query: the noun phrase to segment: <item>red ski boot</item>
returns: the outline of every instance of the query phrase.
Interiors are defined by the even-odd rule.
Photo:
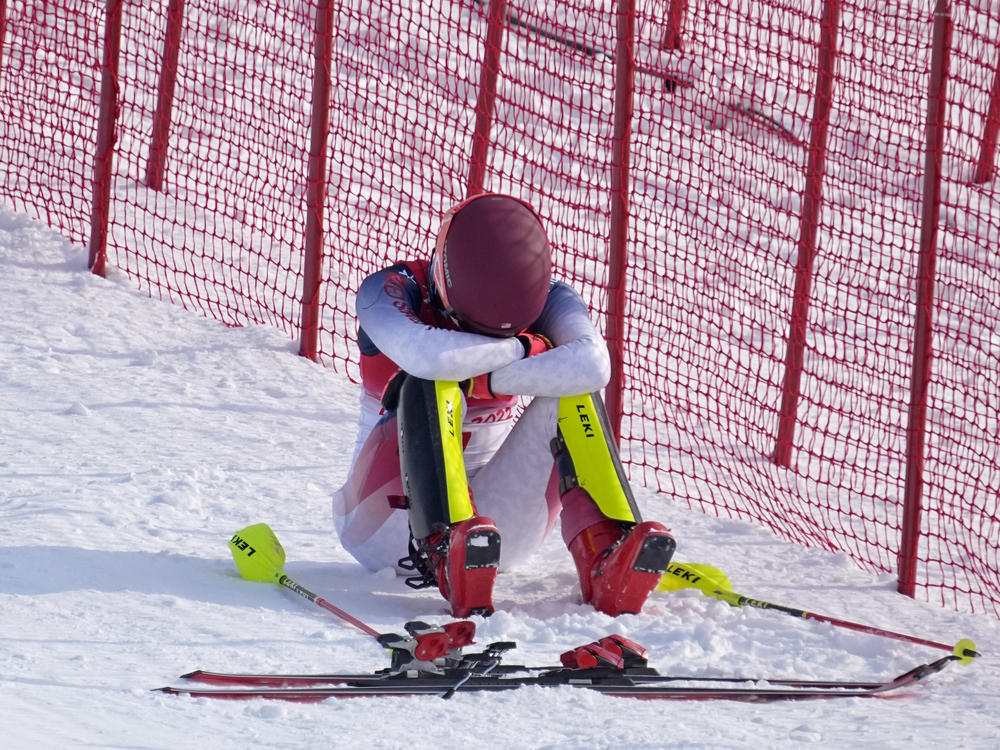
[[[649,594],[656,588],[667,568],[676,545],[675,541],[665,526],[655,521],[644,522],[631,526],[615,520],[605,519],[582,530],[568,544],[579,574],[584,601],[590,603],[598,610],[613,616],[625,613],[639,613]]]
[[[450,603],[453,617],[464,618],[472,614],[487,616],[493,613],[492,591],[498,570],[501,540],[499,532],[494,522],[486,517],[478,516],[452,525],[447,555],[438,568],[438,582],[440,591]]]
[[[500,559],[500,535],[495,523],[487,517],[475,516],[421,541],[410,557],[399,561],[402,567],[419,571],[420,575],[406,580],[409,586],[420,588],[436,584],[441,593],[451,606],[452,615],[461,619],[476,614],[487,616],[493,613],[492,593]]]

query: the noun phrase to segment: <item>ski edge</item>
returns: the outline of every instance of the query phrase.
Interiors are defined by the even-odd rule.
[[[199,688],[167,687],[156,689],[161,693],[199,698],[234,699],[276,699],[299,702],[316,702],[332,698],[365,697],[394,697],[424,695],[448,697],[457,692],[497,692],[531,686],[582,688],[612,696],[654,700],[728,700],[766,702],[805,699],[885,697],[911,686],[940,671],[957,657],[950,655],[928,664],[922,664],[890,680],[882,682],[834,681],[793,681],[747,680],[747,687],[728,686],[741,678],[693,678],[660,676],[653,682],[634,681],[625,673],[618,680],[585,675],[586,670],[562,670],[538,676],[487,679],[465,676],[455,679],[448,677],[390,679],[376,675],[327,675],[322,678],[345,678],[344,683],[353,681],[364,684],[341,684],[324,687],[259,687]],[[221,675],[225,677],[276,679],[302,677],[314,679],[318,676],[298,675],[228,675],[197,670],[185,676]],[[656,683],[668,680],[725,683],[724,687],[686,686],[666,686]]]
[[[387,674],[334,673],[298,674],[292,673],[280,674],[230,673],[198,669],[180,676],[181,678],[195,683],[225,687],[245,687],[298,688],[351,683],[385,683],[392,678]],[[663,684],[673,682],[685,682],[731,684],[755,684],[764,683],[775,686],[793,688],[840,689],[874,689],[886,683],[879,681],[824,680],[789,679],[783,678],[680,676],[652,674],[640,674],[624,671],[619,676],[636,684]],[[503,673],[516,673],[560,671],[558,667],[515,668],[506,666]],[[447,685],[448,675],[429,675],[427,679],[432,679],[442,685]],[[455,675],[456,682],[462,675]]]

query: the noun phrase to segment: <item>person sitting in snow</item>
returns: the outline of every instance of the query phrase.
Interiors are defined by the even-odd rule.
[[[559,516],[563,537],[577,568],[584,601],[609,615],[638,612],[666,570],[676,543],[662,523],[642,520],[624,473],[599,392],[611,375],[608,351],[581,297],[569,285],[552,279],[549,242],[539,216],[529,204],[504,194],[480,194],[458,204],[444,215],[430,259],[402,261],[366,277],[357,292],[358,341],[361,354],[362,402],[357,446],[348,480],[333,496],[335,526],[345,549],[370,570],[396,566],[414,589],[437,585],[455,617],[493,613],[493,587],[499,566],[514,566],[536,550]],[[531,399],[522,412],[518,397]]]

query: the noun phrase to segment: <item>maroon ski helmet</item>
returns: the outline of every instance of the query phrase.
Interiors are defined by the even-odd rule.
[[[444,215],[431,263],[431,282],[445,312],[465,330],[497,337],[513,337],[537,319],[541,312],[548,294],[551,276],[551,263],[549,243],[540,219],[532,207],[519,199],[499,194],[481,194],[461,202]]]

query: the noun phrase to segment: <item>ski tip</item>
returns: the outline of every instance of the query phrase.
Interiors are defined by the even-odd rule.
[[[971,639],[963,638],[955,645],[953,653],[957,658],[960,664],[968,664],[981,655],[976,649],[974,642]]]

